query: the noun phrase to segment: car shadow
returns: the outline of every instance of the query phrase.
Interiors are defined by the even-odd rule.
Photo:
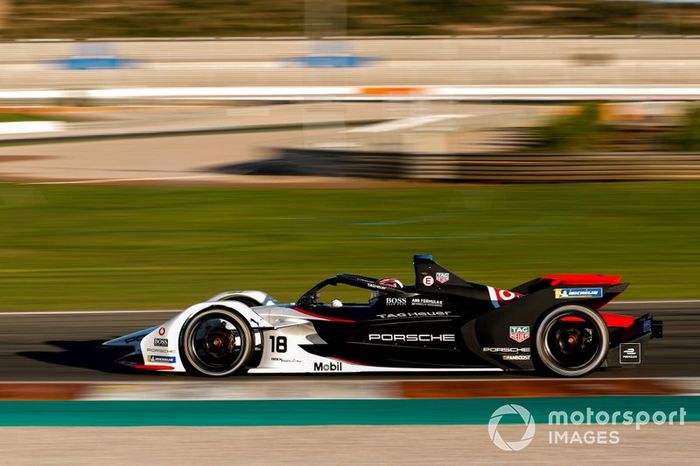
[[[64,340],[43,342],[44,344],[54,346],[62,351],[27,351],[15,353],[19,356],[50,364],[87,369],[106,373],[134,373],[133,370],[115,363],[115,361],[129,352],[129,348],[119,348],[102,346],[103,340],[74,341]]]

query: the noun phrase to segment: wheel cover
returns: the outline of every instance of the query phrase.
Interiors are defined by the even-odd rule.
[[[248,352],[247,349],[250,344],[247,335],[240,322],[225,313],[211,313],[203,315],[193,322],[191,328],[187,330],[185,343],[190,362],[201,372],[211,375],[224,375],[233,371],[238,368]]]
[[[609,342],[607,328],[603,320],[595,311],[581,306],[572,305],[560,308],[554,311],[544,319],[537,332],[537,346],[538,354],[543,363],[551,370],[561,375],[574,376],[583,375],[597,368],[606,355]],[[575,320],[562,320],[567,317],[575,317]]]

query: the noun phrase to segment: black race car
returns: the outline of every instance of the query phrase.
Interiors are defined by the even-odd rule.
[[[340,274],[319,283],[292,304],[281,304],[261,291],[235,291],[222,293],[205,302],[194,305],[163,324],[112,340],[104,344],[134,348],[119,362],[140,369],[162,371],[192,371],[211,376],[222,376],[236,373],[399,372],[539,371],[567,377],[583,376],[602,366],[641,364],[643,344],[647,339],[662,337],[662,323],[648,314],[637,318],[603,312],[599,310],[629,286],[617,276],[589,275],[550,275],[535,279],[509,290],[468,282],[438,264],[428,255],[415,255],[414,260],[416,283],[407,287],[394,278],[379,279],[349,274]],[[361,295],[350,302],[344,296]]]

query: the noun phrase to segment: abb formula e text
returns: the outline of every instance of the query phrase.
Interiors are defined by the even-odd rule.
[[[582,376],[604,366],[642,363],[643,347],[649,338],[662,337],[662,324],[647,314],[638,318],[602,312],[601,308],[628,287],[615,276],[589,275],[550,275],[535,279],[509,290],[468,282],[442,267],[426,254],[414,256],[415,284],[407,287],[394,278],[378,279],[348,274],[340,274],[320,282],[292,304],[281,304],[261,291],[238,291],[222,293],[205,302],[194,305],[160,325],[109,341],[105,345],[133,347],[133,351],[118,362],[140,369],[177,372],[190,371],[211,376],[223,376],[240,373],[313,373],[400,372],[539,371],[566,377]],[[362,297],[349,302],[343,297],[349,291]]]

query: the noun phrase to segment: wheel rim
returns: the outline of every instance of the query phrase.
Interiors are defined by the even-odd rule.
[[[562,319],[573,316],[569,314],[551,322],[546,330],[546,350],[549,356],[561,366],[576,369],[586,366],[594,359],[600,346],[601,335],[595,324],[588,320],[581,322],[568,322]]]
[[[539,356],[548,368],[557,373],[563,375],[574,376],[586,374],[596,368],[606,356],[606,349],[609,343],[606,326],[598,314],[588,308],[577,306],[569,306],[553,313],[543,321],[538,332],[537,344]]]
[[[192,364],[196,366],[200,371],[212,375],[226,374],[236,369],[246,355],[248,342],[246,337],[246,333],[239,322],[225,314],[214,314],[204,315],[194,322],[188,335],[187,345]]]

